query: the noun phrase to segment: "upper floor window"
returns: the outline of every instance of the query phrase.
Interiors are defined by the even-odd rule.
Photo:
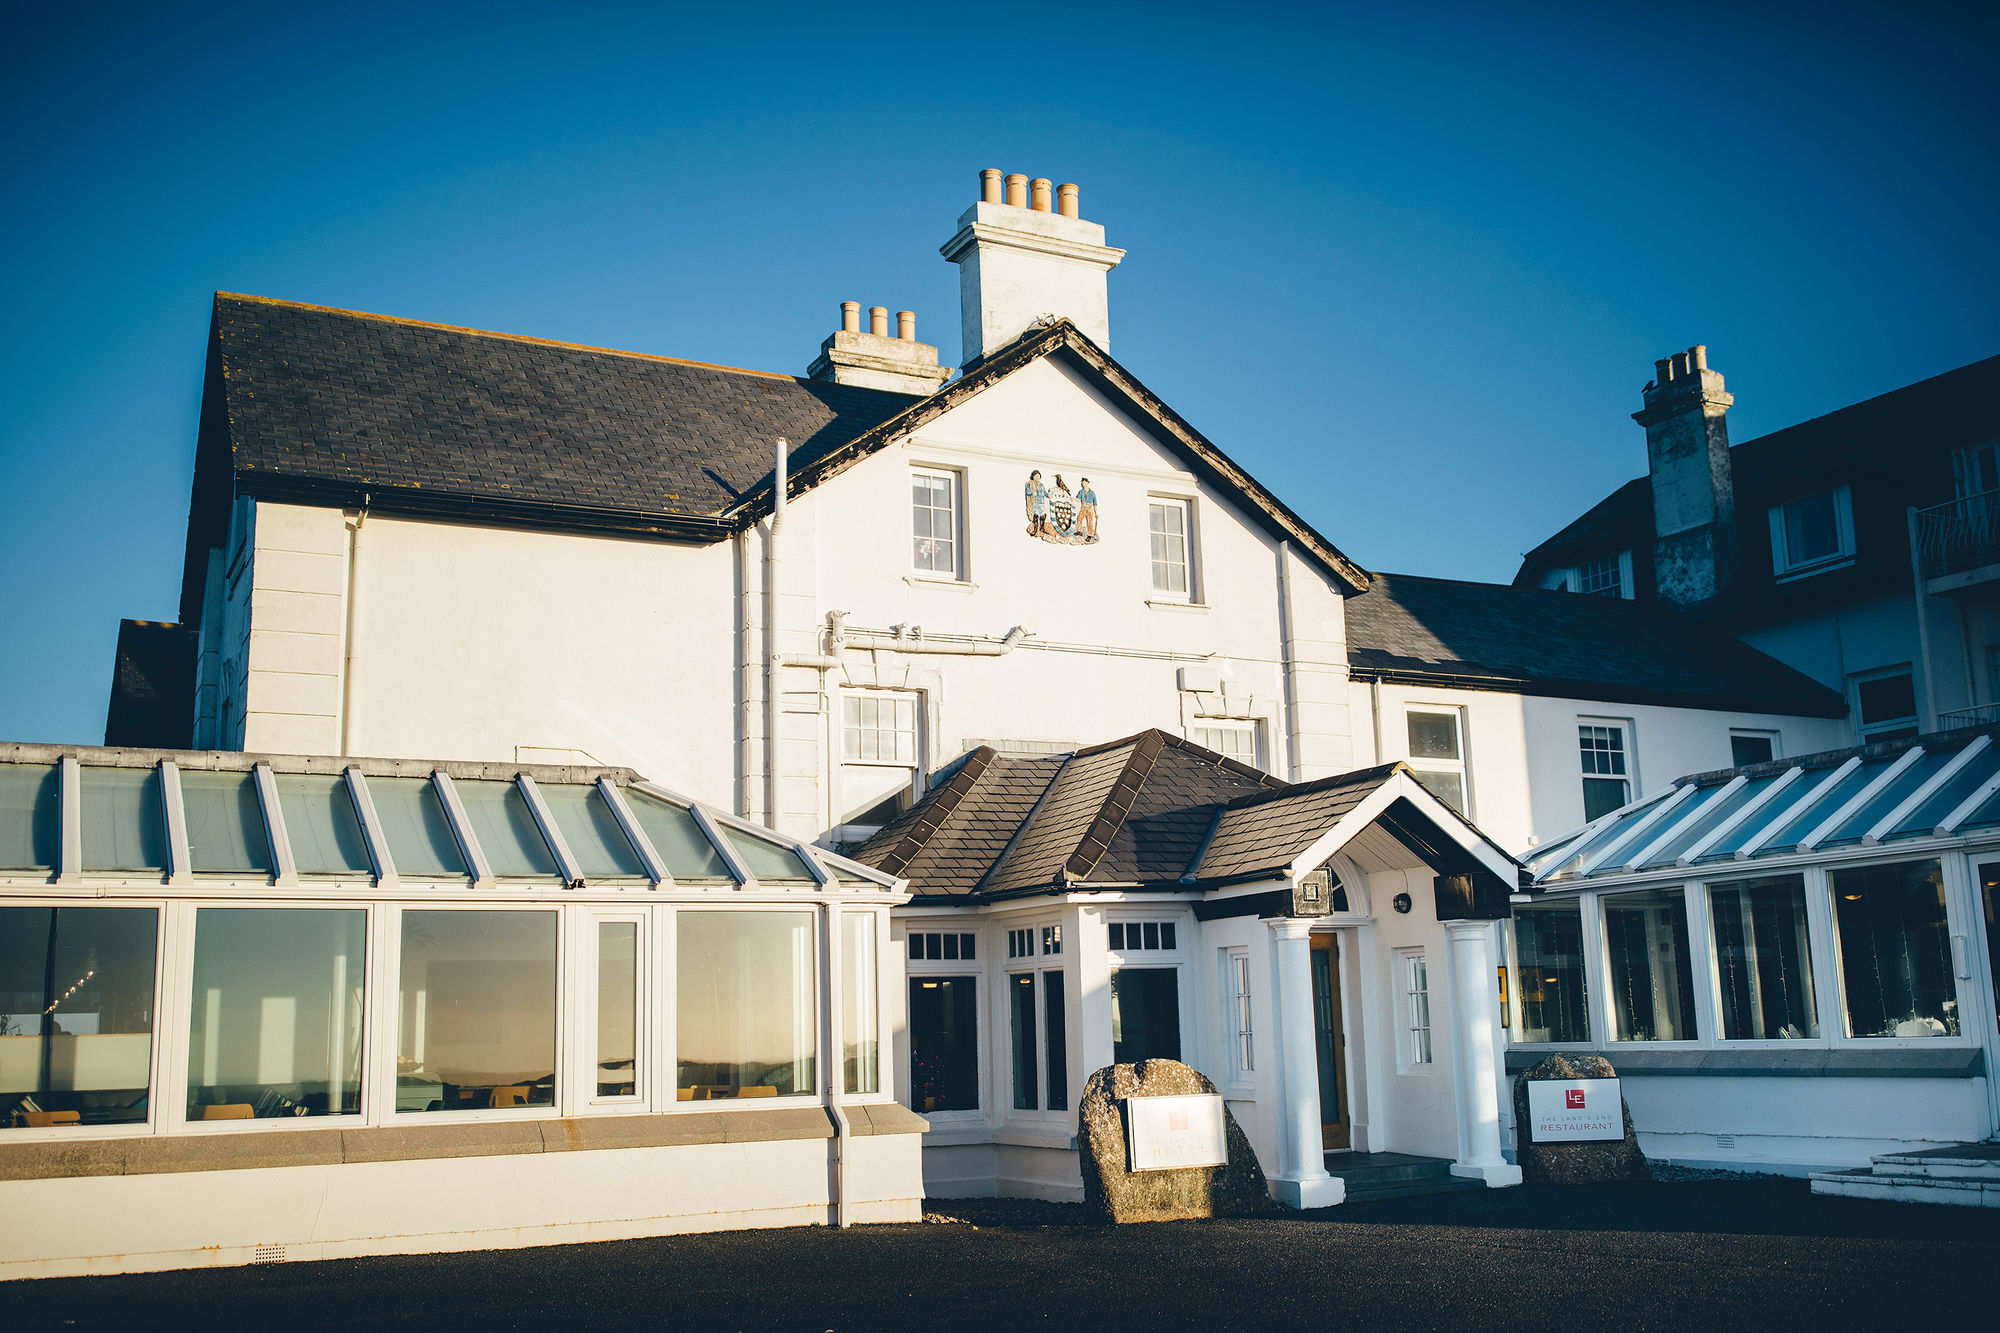
[[[1191,729],[1191,738],[1195,744],[1252,767],[1259,765],[1259,726],[1255,720],[1234,720],[1206,719]]]
[[[1612,721],[1583,722],[1579,726],[1580,757],[1586,821],[1592,821],[1629,803],[1632,799],[1629,730],[1625,723]]]
[[[1855,553],[1850,489],[1843,486],[1770,508],[1770,519],[1774,572],[1781,576],[1814,572],[1852,559]]]
[[[960,480],[957,473],[946,471],[918,469],[912,471],[913,567],[918,573],[956,579],[960,576]]]
[[[1551,569],[1544,578],[1541,586],[1553,590],[1562,590],[1588,595],[1600,595],[1630,599],[1634,596],[1631,556],[1629,551],[1622,551],[1574,566]]]
[[[1412,710],[1406,714],[1409,763],[1419,781],[1436,796],[1461,814],[1469,813],[1468,788],[1461,712],[1456,709]]]
[[[1919,732],[1912,673],[1909,668],[1900,666],[1889,670],[1857,674],[1851,677],[1858,731],[1863,743],[1911,738]]]
[[[2000,490],[2000,444],[1989,443],[1958,449],[1953,456],[1954,486],[1957,499],[1963,500]]]
[[[1730,735],[1732,768],[1770,762],[1779,756],[1779,734],[1773,731],[1731,730]]]
[[[842,699],[841,824],[879,827],[902,811],[915,796],[921,766],[917,693],[869,690],[850,693]]]
[[[1155,594],[1175,600],[1193,600],[1194,594],[1191,563],[1191,506],[1187,500],[1152,496],[1149,502],[1149,521],[1152,587]]]

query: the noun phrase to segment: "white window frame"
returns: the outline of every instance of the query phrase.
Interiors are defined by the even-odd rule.
[[[1202,605],[1202,589],[1200,584],[1195,502],[1192,496],[1150,493],[1147,497],[1148,515],[1149,601],[1195,605]],[[1157,506],[1179,511],[1182,517],[1183,582],[1187,585],[1185,590],[1179,591],[1160,586],[1156,564],[1151,558],[1152,512]]]
[[[1429,960],[1423,946],[1396,948],[1396,1011],[1399,1030],[1397,1045],[1399,1073],[1407,1074],[1428,1074],[1436,1068],[1436,991],[1431,985]],[[1426,1001],[1426,1021],[1419,1025],[1415,1000],[1420,991],[1414,984],[1421,968],[1424,984],[1421,991]]]
[[[1454,774],[1459,777],[1465,808],[1462,813],[1469,820],[1473,820],[1476,807],[1469,761],[1469,729],[1464,708],[1460,706],[1412,702],[1405,705],[1404,712],[1405,760],[1414,771]],[[1416,714],[1449,716],[1453,719],[1459,757],[1456,761],[1417,757],[1409,754],[1409,718]]]
[[[1223,1036],[1229,1052],[1230,1085],[1235,1088],[1248,1090],[1255,1082],[1255,1012],[1250,953],[1246,946],[1220,949],[1221,979],[1218,992],[1222,999]]]
[[[919,464],[911,466],[910,475],[912,481],[918,478],[941,479],[948,483],[952,550],[951,568],[947,570],[925,567],[918,563],[914,543],[918,538],[914,531],[915,497],[911,494],[911,515],[912,519],[910,565],[912,577],[919,580],[958,583],[964,582],[968,578],[965,544],[966,526],[964,514],[964,473],[957,469],[932,465]],[[936,513],[935,507],[925,506]]]
[[[1189,724],[1189,741],[1260,770],[1264,767],[1264,755],[1262,719],[1257,718],[1197,716]],[[1240,757],[1209,743],[1202,733],[1223,733],[1249,737],[1248,758]]]
[[[1731,743],[1731,767],[1742,767],[1735,761],[1734,748],[1735,738],[1761,738],[1769,741],[1771,750],[1771,760],[1757,762],[1772,762],[1784,757],[1781,742],[1781,732],[1777,730],[1741,727],[1730,727],[1728,733]]]
[[[1615,557],[1602,557],[1585,565],[1559,567],[1549,570],[1543,577],[1541,585],[1544,589],[1565,591],[1582,595],[1604,595],[1609,590],[1599,590],[1595,593],[1585,593],[1582,584],[1583,571],[1591,564],[1596,564]],[[1617,595],[1622,599],[1632,599],[1636,596],[1631,551],[1627,549],[1617,552],[1618,578]]]
[[[1575,719],[1578,730],[1574,752],[1579,774],[1579,798],[1584,793],[1583,782],[1594,779],[1608,780],[1616,775],[1586,773],[1582,766],[1581,727],[1611,728],[1621,733],[1625,769],[1626,799],[1621,805],[1635,799],[1640,790],[1636,746],[1636,729],[1632,719],[1580,715]],[[1587,812],[1587,802],[1583,808]]]
[[[911,802],[921,796],[926,775],[927,697],[922,690],[862,688],[845,688],[839,694],[838,744],[834,754],[835,772],[833,778],[834,799],[843,807],[846,803],[845,775],[849,768],[904,769],[910,775],[905,791]],[[913,762],[847,757],[846,736],[848,729],[846,718],[848,701],[910,701],[913,711]],[[836,841],[857,842],[878,830],[882,825],[842,823],[833,830]]]
[[[1063,919],[1059,915],[1004,922],[1006,932],[1025,932],[1027,952],[1001,959],[1000,979],[1005,1031],[992,1045],[1003,1053],[1004,1099],[996,1103],[1001,1120],[1022,1123],[1066,1122],[1075,1110],[1081,1092],[1071,1075],[1075,1065],[1071,1030],[1076,1009],[1063,940]],[[1033,1109],[1014,1106],[1013,1076],[1015,1055],[1013,992],[1016,977],[1033,976],[1033,1017],[1035,1044],[1036,1105]],[[1064,1078],[1068,1107],[1056,1110],[1049,1109],[1049,1072],[1047,986],[1043,978],[1048,972],[1064,975]],[[1049,931],[1055,931],[1052,948]]]
[[[1903,663],[1887,667],[1851,673],[1847,678],[1848,692],[1858,739],[1866,745],[1874,736],[1907,729],[1918,732],[1922,731],[1920,688],[1913,664]],[[1920,710],[1910,714],[1869,723],[1863,719],[1860,695],[1861,684],[1904,676],[1910,678],[1913,708]]]
[[[985,1125],[1008,1114],[1004,1109],[997,1110],[1000,1086],[990,1056],[1012,1039],[995,1040],[993,1024],[999,1008],[991,992],[992,977],[1001,969],[988,968],[996,946],[1004,955],[1007,940],[1003,931],[987,929],[960,916],[918,917],[899,922],[905,934],[892,942],[904,971],[897,1023],[908,1025],[908,986],[913,982],[941,978],[971,978],[975,1004],[975,1034],[976,1104],[973,1108],[923,1113],[939,1129]],[[911,959],[908,955],[908,936],[931,933],[976,935],[974,959]],[[909,1064],[913,1055],[912,1038],[906,1030],[884,1036],[883,1043],[898,1063],[891,1078],[883,1077],[884,1088],[900,1087],[906,1097],[914,1098],[914,1090],[909,1085]],[[1004,1094],[1007,1105],[1011,1106],[1011,1067],[1009,1063]]]
[[[1845,484],[1821,491],[1814,491],[1771,506],[1768,512],[1774,573],[1781,582],[1844,567],[1853,563],[1856,551],[1850,489]],[[1787,505],[1815,499],[1829,493],[1833,499],[1837,546],[1833,553],[1794,565],[1789,562],[1784,512]]]
[[[572,1082],[567,1105],[632,1112],[649,1106],[658,1071],[651,1028],[653,1005],[653,929],[646,908],[576,908],[579,927],[575,943],[582,955],[568,1021],[558,1014],[559,1026],[570,1027],[563,1048],[573,1054],[567,1076]],[[600,1096],[597,1091],[600,948],[600,926],[604,924],[634,924],[637,942],[634,1046],[638,1064],[632,1095]]]

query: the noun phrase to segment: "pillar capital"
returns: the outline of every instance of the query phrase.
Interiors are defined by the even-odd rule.
[[[1303,940],[1310,936],[1314,919],[1304,918],[1281,917],[1268,919],[1265,923],[1275,937],[1281,940]]]

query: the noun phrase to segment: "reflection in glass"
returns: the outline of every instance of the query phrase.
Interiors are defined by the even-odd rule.
[[[1696,1034],[1688,925],[1683,889],[1670,889],[1608,895],[1603,898],[1605,939],[1609,962],[1609,984],[1615,1040],[1693,1040]]]
[[[357,909],[291,909],[202,908],[197,911],[194,965],[189,1014],[188,1119],[196,1120],[350,1114],[359,1112],[363,1013],[365,912]]]
[[[638,924],[634,922],[599,922],[598,929],[597,1054],[596,1093],[597,1097],[628,1097],[637,1095],[638,961]]]
[[[690,811],[628,787],[622,793],[631,812],[669,874],[676,880],[718,880],[734,882],[727,865],[702,831]]]
[[[1801,877],[1790,876],[1712,884],[1709,888],[1717,973],[1721,994],[1721,1029],[1725,1039],[1769,1040],[1815,1038],[1819,1035],[1811,970],[1805,891]]]
[[[725,833],[749,872],[760,881],[808,881],[813,878],[802,857],[788,845],[781,845],[735,828],[728,828]]]
[[[1041,974],[1043,990],[1047,1109],[1051,1111],[1067,1110],[1066,1007],[1065,1003],[1064,974],[1059,971],[1046,971]]]
[[[909,1014],[911,1045],[911,1105],[919,1113],[978,1110],[977,977],[912,977],[909,982]]]
[[[1930,860],[1829,871],[1849,1037],[1924,1037],[1958,1035],[1960,1027],[1950,950],[1949,930],[1938,861]]]
[[[375,777],[365,780],[371,801],[383,826],[383,834],[396,870],[402,876],[430,876],[465,877],[469,872],[433,782],[427,778],[393,778]]]
[[[0,907],[0,1127],[34,1127],[142,1122],[147,1116],[158,914],[151,908],[69,907]]]
[[[11,869],[55,869],[60,837],[60,782],[58,765],[0,763],[0,867]]]
[[[488,867],[495,876],[554,878],[558,873],[557,864],[517,782],[494,780],[461,780],[453,783],[479,849],[484,853]]]
[[[1115,1063],[1133,1063],[1152,1058],[1181,1059],[1177,969],[1165,968],[1118,968],[1111,973],[1112,1019]]]
[[[374,869],[347,781],[341,775],[279,774],[274,777],[297,872],[308,875],[371,874]]]
[[[192,869],[198,872],[247,872],[272,873],[272,858],[253,772],[186,771],[179,774]]]
[[[552,1105],[556,1051],[556,914],[549,911],[405,911],[402,915],[397,1107],[399,1111],[456,1110]]]
[[[160,775],[156,768],[134,769],[84,767],[81,771],[82,856],[86,870],[165,870],[167,855]]]
[[[604,798],[594,785],[538,783],[539,791],[582,874],[591,879],[644,876],[643,865]]]
[[[1008,976],[1011,1041],[1013,1102],[1014,1109],[1038,1110],[1035,984],[1033,973],[1021,973]]]
[[[1585,984],[1580,906],[1574,901],[1517,907],[1513,919],[1517,969],[1517,989],[1521,1023],[1520,1042],[1586,1042],[1590,1040]]]
[[[678,914],[678,1087],[683,1101],[811,1094],[815,1089],[816,986],[814,917],[812,912],[683,911]]]
[[[876,961],[877,914],[871,912],[847,912],[841,916],[842,951],[841,970],[843,993],[842,1025],[844,1049],[844,1087],[848,1093],[873,1093],[879,1091],[879,977]]]

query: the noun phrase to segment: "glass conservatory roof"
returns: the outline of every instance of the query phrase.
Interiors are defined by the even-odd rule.
[[[1610,875],[1811,853],[1819,850],[1966,835],[2000,825],[2000,727],[1987,727],[1778,761],[1687,778],[1537,848],[1524,859],[1533,884],[1543,888]]]
[[[265,880],[277,884],[338,878],[559,886],[693,884],[722,887],[895,886],[890,876],[634,779],[629,771],[273,756],[0,745],[0,877],[46,879],[72,874]]]

